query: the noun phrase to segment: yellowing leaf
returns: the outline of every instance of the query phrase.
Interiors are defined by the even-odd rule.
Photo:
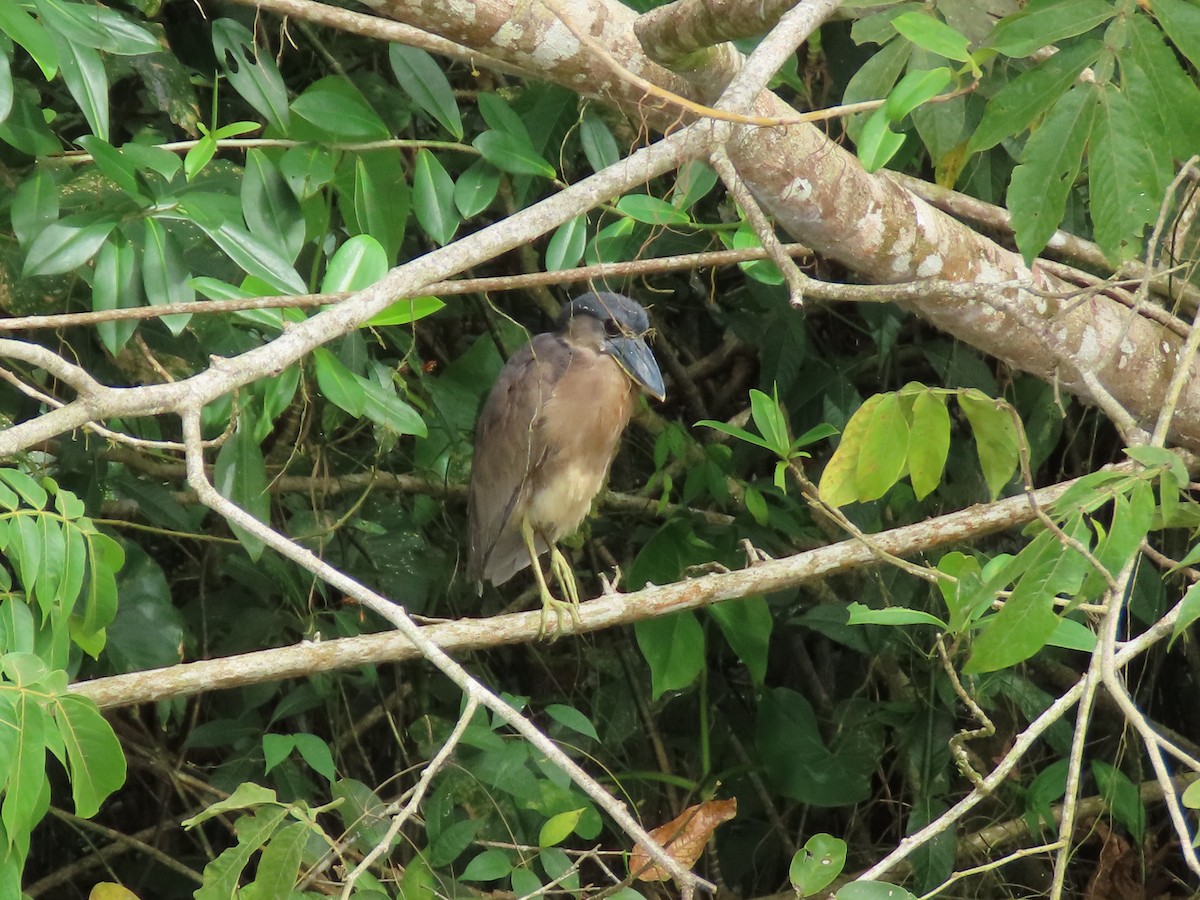
[[[122,885],[114,883],[102,882],[94,885],[89,895],[89,900],[139,900],[138,896]]]

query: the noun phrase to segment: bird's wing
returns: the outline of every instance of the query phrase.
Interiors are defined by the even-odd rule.
[[[498,585],[531,563],[520,534],[520,523],[528,503],[531,473],[544,462],[547,451],[539,423],[540,413],[571,362],[572,349],[555,334],[540,334],[508,360],[483,407],[477,425],[469,495],[469,577],[476,581],[489,580]],[[539,539],[538,552],[548,548]]]

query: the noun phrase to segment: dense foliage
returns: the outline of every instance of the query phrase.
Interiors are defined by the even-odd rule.
[[[799,885],[814,894],[826,888],[800,848],[858,871],[950,807],[1090,665],[1104,603],[1127,602],[1122,640],[1151,629],[1187,590],[1177,568],[1200,521],[1185,463],[1159,446],[1125,450],[1115,429],[1046,382],[982,355],[889,303],[793,308],[776,264],[747,256],[740,264],[592,278],[650,305],[669,395],[664,405],[641,402],[597,514],[568,548],[588,597],[619,569],[622,591],[748,566],[1086,475],[1026,526],[884,551],[837,574],[555,642],[488,647],[465,658],[469,670],[529,717],[651,828],[712,797],[739,801],[700,870],[747,898]],[[494,715],[476,710],[419,808],[397,835],[387,825],[460,718],[462,694],[426,662],[349,667],[101,712],[69,683],[380,631],[388,626],[246,531],[209,512],[185,485],[179,420],[141,414],[55,435],[0,468],[0,765],[0,892],[84,896],[97,881],[119,881],[142,897],[278,897],[336,891],[359,859],[381,844],[391,853],[354,884],[355,896],[460,896],[492,888],[525,897],[551,883],[572,894],[626,879],[629,842],[570,779]],[[618,162],[641,139],[640,124],[566,89],[324,27],[216,2],[0,0],[0,306],[8,317],[85,315],[2,325],[115,387],[173,383],[272,342],[387,272]],[[216,489],[320,559],[428,620],[490,615],[537,604],[527,575],[480,598],[462,575],[465,493],[476,413],[502,362],[576,290],[570,279],[509,290],[527,273],[760,245],[757,235],[707,164],[695,160],[468,274],[500,282],[400,299],[360,328],[204,407],[202,424]],[[1060,226],[1093,240],[1112,267],[1142,252],[1177,167],[1200,146],[1200,7],[1185,1],[1040,0],[1018,9],[947,1],[876,5],[825,25],[774,84],[797,107],[889,97],[887,105],[828,125],[872,170],[887,164],[1011,210],[1011,244],[1033,261]],[[1109,704],[1083,747],[1083,797],[1094,797],[1068,882],[1079,896],[1102,897],[1092,872],[1129,871],[1160,896],[1188,877],[1167,813],[1138,789],[1154,772]],[[911,855],[908,888],[922,894],[993,852],[1054,841],[1072,745],[1070,718],[1055,722],[978,808]],[[1188,628],[1200,611],[1188,603],[1166,629],[1173,639],[1134,661],[1133,697],[1150,722],[1195,756],[1197,655]],[[10,357],[0,371],[0,413],[9,424],[45,415],[81,390],[52,367]],[[1046,853],[956,882],[939,896],[1026,896],[1051,879]],[[815,277],[851,281],[845,266],[808,257]],[[627,883],[609,896],[648,896],[658,888]],[[1191,242],[1174,234],[1170,252],[1183,263]]]

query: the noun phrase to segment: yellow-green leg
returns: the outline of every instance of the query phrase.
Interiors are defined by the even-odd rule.
[[[547,612],[553,610],[556,620],[557,629],[550,639],[556,638],[563,628],[563,613],[568,612],[575,623],[579,623],[577,608],[579,602],[578,591],[570,565],[556,546],[551,545],[551,569],[567,599],[559,600],[551,593],[541,567],[533,529],[527,519],[521,522],[521,534],[531,561],[531,565],[538,584],[542,605],[538,635],[540,639],[547,637]]]

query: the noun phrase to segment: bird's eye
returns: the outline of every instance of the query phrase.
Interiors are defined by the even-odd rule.
[[[620,326],[616,320],[611,318],[605,320],[604,325],[605,332],[608,337],[616,337],[621,335],[622,331]]]

